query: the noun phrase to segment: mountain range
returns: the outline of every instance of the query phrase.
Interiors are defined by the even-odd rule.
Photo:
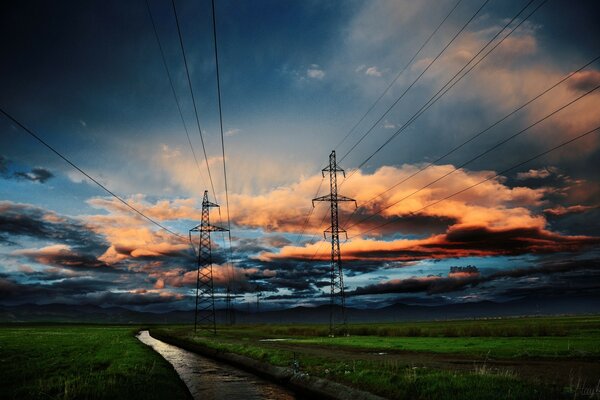
[[[489,318],[517,316],[577,314],[600,314],[600,297],[569,297],[567,298],[529,298],[501,303],[487,301],[433,306],[411,305],[399,303],[380,308],[370,309],[347,308],[347,318],[350,323],[419,321],[482,318]],[[6,306],[0,305],[0,323],[28,323],[32,322],[67,323],[161,324],[170,323],[193,323],[193,310],[181,310],[162,313],[138,311],[120,307],[103,307],[92,305],[49,304],[45,305],[23,304],[24,305]],[[236,323],[325,323],[329,321],[330,310],[328,304],[316,307],[296,307],[287,309],[252,312],[235,310]],[[225,318],[225,310],[216,310],[216,322],[223,322]]]

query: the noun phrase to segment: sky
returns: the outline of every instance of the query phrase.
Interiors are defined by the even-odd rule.
[[[484,301],[597,297],[600,293],[600,129],[600,27],[598,2],[468,0],[378,1],[215,1],[229,210],[226,199],[213,38],[211,1],[175,0],[191,84],[190,91],[171,1],[11,2],[1,14],[0,108],[38,135],[87,174],[178,237],[139,216],[33,138],[5,115],[0,114],[0,305],[63,303],[126,307],[137,310],[164,311],[194,307],[196,264],[187,233],[200,222],[203,191],[221,206],[209,215],[213,224],[231,228],[231,248],[226,234],[212,233],[213,270],[218,308],[222,306],[226,285],[233,287],[237,308],[250,309],[261,292],[261,309],[328,304],[331,243],[322,236],[328,225],[328,204],[310,201],[328,193],[329,181],[321,173],[333,149],[347,176],[338,175],[339,193],[358,201],[340,204],[340,226],[348,230],[341,247],[347,305],[362,308],[381,307],[395,303],[434,305]],[[206,156],[196,122],[191,93],[195,100]]]

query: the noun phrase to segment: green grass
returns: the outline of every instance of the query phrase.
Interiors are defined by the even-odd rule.
[[[169,337],[172,343],[193,350],[199,347],[208,347],[222,351],[239,354],[274,365],[290,367],[294,359],[298,360],[302,371],[312,376],[317,376],[342,383],[392,399],[479,399],[483,400],[514,399],[547,399],[562,396],[562,388],[553,388],[525,382],[510,374],[492,373],[482,369],[469,372],[458,372],[439,369],[419,368],[403,362],[370,361],[360,360],[356,361],[338,359],[331,352],[321,357],[306,353],[300,347],[293,351],[270,348],[242,337],[237,340],[220,336],[215,337],[200,335],[195,337],[188,328],[177,329],[156,329],[151,331],[153,335],[163,340]]]
[[[600,355],[600,345],[599,336],[593,337],[537,337],[533,338],[523,337],[472,337],[460,338],[432,337],[377,337],[371,336],[351,337],[319,338],[307,338],[290,340],[288,343],[311,344],[346,347],[376,351],[406,351],[427,352],[468,355],[481,358],[490,357],[501,358],[546,357],[592,357]]]
[[[538,399],[569,397],[569,387],[560,385],[550,386],[545,382],[530,379],[526,381],[509,370],[486,368],[486,360],[491,358],[517,361],[533,358],[559,363],[563,360],[596,360],[600,355],[600,316],[585,317],[519,318],[510,319],[352,325],[349,330],[350,336],[327,337],[328,327],[324,325],[295,324],[285,325],[239,325],[221,328],[217,336],[206,334],[194,335],[189,326],[169,326],[151,330],[152,334],[175,342],[181,346],[191,348],[203,346],[243,355],[279,366],[290,366],[293,359],[299,360],[303,372],[337,381],[393,399]],[[459,356],[464,358],[470,366],[461,370],[442,367],[416,367],[406,352],[417,355]],[[385,351],[395,357],[382,356],[379,360],[367,355]],[[281,342],[266,342],[261,339],[286,338]]]
[[[137,340],[134,335],[136,330],[130,327],[66,326],[40,326],[0,327],[0,399],[139,399],[190,398],[187,390],[169,363],[151,349]]]
[[[553,336],[557,337],[594,335],[600,333],[600,316],[566,316],[564,317],[540,317],[445,321],[431,321],[425,322],[349,324],[348,333],[352,336],[409,337],[542,337]],[[299,324],[277,325],[257,325],[228,327],[227,332],[252,330],[247,334],[267,335],[275,337],[294,336],[327,337],[329,333],[328,326],[321,324]]]
[[[568,383],[552,386],[541,380],[526,380],[507,369],[494,369],[485,363],[491,358],[508,359],[513,363],[532,358],[547,360],[549,369],[565,360],[593,363],[600,357],[600,316],[584,317],[520,318],[511,319],[350,325],[350,337],[327,337],[327,326],[314,324],[278,325],[237,325],[220,329],[217,337],[207,334],[193,335],[191,326],[161,326],[150,330],[156,338],[167,337],[186,348],[206,346],[243,355],[279,366],[290,366],[294,359],[298,359],[302,372],[336,381],[394,399],[538,399],[574,397]],[[185,398],[189,396],[185,387],[169,364],[159,355],[136,339],[134,327],[65,325],[0,326],[0,398],[13,399],[142,399]],[[461,370],[450,368],[441,360],[440,366],[418,362],[420,356],[463,357],[469,365]],[[284,342],[263,342],[264,338],[286,338]],[[387,352],[385,356],[374,356],[378,352]]]
[[[321,324],[276,325],[239,325],[221,328],[219,337],[227,339],[239,339],[256,340],[266,338],[282,338],[289,339],[287,343],[366,349],[374,351],[409,351],[467,355],[482,358],[490,357],[513,358],[531,357],[548,358],[564,357],[573,358],[600,357],[600,316],[585,316],[583,317],[548,317],[430,322],[377,324],[355,324],[349,326],[349,337],[340,336],[332,338],[328,337],[328,326]]]

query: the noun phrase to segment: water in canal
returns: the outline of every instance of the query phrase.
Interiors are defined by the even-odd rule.
[[[289,400],[298,398],[294,393],[284,388],[246,372],[160,341],[151,337],[148,331],[142,331],[137,336],[140,341],[151,347],[169,361],[187,386],[194,399],[203,400],[215,400],[219,399],[236,400],[270,399],[277,400]]]

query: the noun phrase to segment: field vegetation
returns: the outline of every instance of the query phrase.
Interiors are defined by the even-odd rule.
[[[600,317],[584,317],[525,318],[411,323],[350,325],[349,336],[328,337],[328,327],[323,325],[262,325],[232,326],[221,328],[217,336],[206,333],[194,334],[189,326],[158,327],[150,330],[153,336],[190,349],[208,347],[222,351],[235,353],[280,366],[300,365],[300,370],[311,375],[330,379],[394,399],[541,399],[578,397],[582,387],[595,386],[600,375],[597,361],[600,357]]]
[[[190,398],[187,389],[169,363],[151,349],[140,342],[134,336],[137,330],[131,327],[59,325],[53,326],[35,326],[0,326],[0,398],[7,399],[182,399]]]
[[[349,326],[348,335],[328,336],[328,327],[324,325],[294,324],[234,325],[220,328],[216,336],[202,331],[195,335],[191,326],[162,325],[150,328],[152,336],[191,350],[210,348],[239,354],[278,366],[298,366],[300,372],[336,381],[392,399],[521,399],[592,398],[600,396],[596,388],[600,377],[600,316],[529,318],[382,324],[354,324]],[[128,326],[40,325],[0,327],[0,399],[98,399],[189,399],[186,388],[170,365],[158,354],[138,341],[134,335],[141,327]]]

